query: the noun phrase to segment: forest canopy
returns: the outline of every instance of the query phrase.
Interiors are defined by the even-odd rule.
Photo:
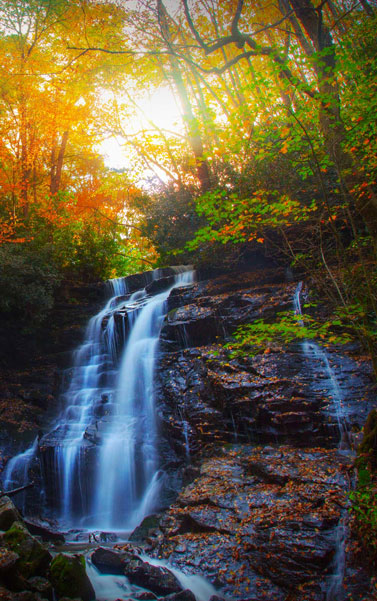
[[[22,286],[26,264],[37,278],[48,296],[63,278],[93,281],[126,274],[168,263],[189,261],[198,264],[239,264],[258,253],[309,275],[319,291],[324,292],[370,344],[374,346],[376,310],[375,263],[377,237],[376,156],[376,0],[281,0],[249,2],[226,0],[5,0],[0,5],[0,236],[2,288],[11,272]],[[125,165],[114,169],[100,153],[105,140],[116,137],[121,144]],[[144,98],[168,90],[165,123],[152,107],[146,111]],[[3,309],[14,306],[14,293],[4,294]]]

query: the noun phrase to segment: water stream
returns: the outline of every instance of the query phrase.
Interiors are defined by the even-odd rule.
[[[334,371],[329,361],[328,354],[325,349],[312,340],[304,340],[301,344],[302,351],[305,358],[313,371],[321,373],[325,376],[323,382],[323,388],[327,393],[331,401],[330,408],[331,414],[336,418],[339,434],[339,449],[349,449],[349,427],[347,419],[347,414],[344,405],[343,395]],[[294,295],[294,310],[297,315],[302,315],[301,298],[303,283],[299,282]]]
[[[160,331],[165,314],[166,301],[172,289],[190,283],[194,272],[187,270],[177,270],[173,283],[157,295],[149,296],[144,288],[130,295],[127,289],[126,279],[121,278],[110,281],[111,297],[101,311],[89,321],[83,343],[75,352],[69,383],[63,394],[64,409],[51,430],[26,451],[8,462],[3,482],[5,490],[27,483],[29,466],[38,454],[42,456],[41,466],[48,498],[54,504],[62,530],[77,529],[129,532],[158,505],[160,488],[164,475],[160,469],[157,448],[157,432],[154,402],[154,374]],[[121,328],[115,322],[115,316],[119,317],[119,310],[125,317]],[[159,277],[159,269],[149,277],[149,281]]]
[[[324,374],[323,388],[331,400],[332,415],[335,415],[339,434],[339,439],[338,448],[341,452],[350,450],[350,444],[349,425],[347,420],[347,416],[344,406],[342,392],[334,371],[329,361],[328,355],[325,349],[313,341],[305,340],[301,344],[303,355],[313,372],[319,372]],[[340,520],[336,529],[335,552],[333,562],[333,571],[327,582],[325,594],[326,601],[342,601],[344,598],[343,583],[345,572],[346,517],[345,513]],[[294,310],[297,315],[302,315],[301,298],[303,282],[299,282],[294,295]]]

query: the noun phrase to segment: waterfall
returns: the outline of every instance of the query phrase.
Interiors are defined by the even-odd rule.
[[[319,368],[326,376],[325,386],[331,399],[336,418],[339,434],[339,450],[349,449],[349,434],[347,418],[343,405],[343,396],[335,374],[330,364],[326,350],[313,341],[305,340],[301,344],[304,357],[307,359],[311,367],[315,366],[314,369]],[[342,601],[344,598],[343,583],[345,571],[346,520],[346,515],[344,509],[336,529],[335,550],[333,562],[333,570],[331,575],[327,578],[326,587],[326,601]],[[294,310],[297,315],[302,315],[301,303],[300,299],[302,291],[303,282],[299,282],[294,295]]]
[[[36,437],[32,445],[27,449],[9,460],[2,476],[3,486],[4,492],[6,492],[21,485],[22,486],[27,484],[30,465],[37,453],[38,447],[38,437]],[[25,509],[25,504],[26,496],[24,492],[18,500],[19,507],[23,512]]]
[[[63,527],[96,530],[132,530],[144,517],[158,506],[159,492],[165,475],[160,468],[157,447],[157,428],[154,403],[154,374],[159,342],[159,336],[166,310],[166,301],[172,289],[193,282],[193,271],[177,269],[171,286],[154,296],[149,296],[145,288],[131,294],[127,288],[127,277],[110,281],[111,297],[101,311],[89,321],[83,343],[75,352],[68,386],[62,395],[64,408],[52,429],[29,449],[9,462],[5,472],[6,483],[24,484],[30,464],[39,448],[47,501],[54,506]],[[161,276],[158,269],[145,279],[147,284]],[[124,315],[123,325],[118,321]]]
[[[306,358],[311,366],[320,370],[324,373],[326,379],[323,387],[327,390],[332,402],[333,413],[335,416],[339,433],[339,449],[349,448],[349,432],[346,413],[344,409],[342,392],[333,369],[329,361],[328,355],[325,349],[313,341],[304,340],[301,345],[304,357]],[[299,282],[294,295],[294,310],[297,315],[302,315],[301,303],[300,299],[302,290],[303,282]]]

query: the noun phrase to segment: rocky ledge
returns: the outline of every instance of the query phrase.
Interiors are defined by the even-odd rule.
[[[254,447],[247,445],[229,445],[202,462],[198,476],[192,483],[185,487],[169,510],[156,518],[154,526],[134,532],[134,538],[148,545],[148,551],[167,560],[174,566],[186,572],[204,574],[218,590],[218,595],[227,599],[247,601],[315,601],[349,599],[374,599],[375,590],[366,572],[359,564],[352,551],[355,546],[349,536],[347,525],[348,492],[352,475],[352,458],[333,449],[298,449],[288,446],[274,446]]]

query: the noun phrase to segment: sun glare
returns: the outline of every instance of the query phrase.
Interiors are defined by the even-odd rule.
[[[139,109],[132,120],[128,119],[122,125],[123,129],[125,133],[133,136],[142,131],[152,131],[154,127],[175,134],[182,135],[183,129],[183,124],[178,104],[173,94],[169,88],[162,88],[151,94],[146,96],[138,102]],[[127,142],[119,136],[117,137],[113,136],[103,141],[99,147],[99,151],[104,157],[106,165],[111,168],[118,169],[130,169],[131,167],[127,153],[124,149]]]

